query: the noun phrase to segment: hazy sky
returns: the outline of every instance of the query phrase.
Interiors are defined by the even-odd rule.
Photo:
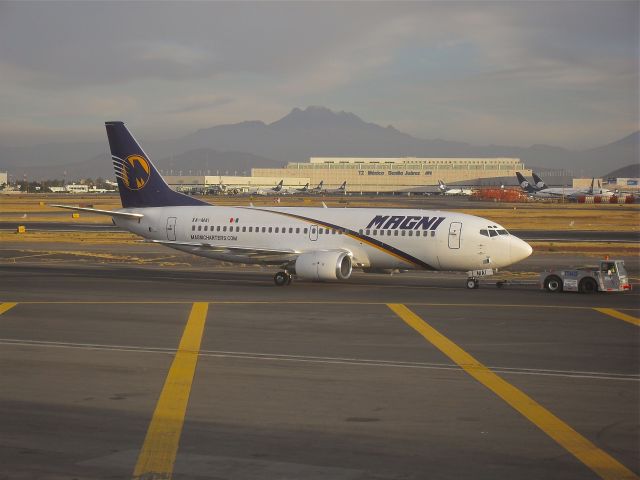
[[[104,120],[124,120],[147,138],[176,137],[213,125],[249,120],[275,121],[295,107],[315,105],[353,112],[365,120],[394,127],[421,138],[440,138],[482,144],[526,145],[544,143],[572,148],[587,148],[619,139],[639,128],[639,1],[473,2],[354,3],[304,2],[0,2],[0,142],[4,145],[104,138]]]

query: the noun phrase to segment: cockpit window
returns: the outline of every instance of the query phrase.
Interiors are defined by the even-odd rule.
[[[501,229],[497,230],[497,232],[499,235],[508,235],[508,232],[504,229]]]
[[[488,237],[489,235],[487,230],[485,229],[481,229],[480,232],[481,235],[486,236]]]
[[[489,230],[489,233],[490,237],[494,237],[498,235],[496,231],[492,229],[493,230]]]

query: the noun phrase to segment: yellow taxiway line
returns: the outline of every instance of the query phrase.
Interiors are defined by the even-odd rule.
[[[200,302],[193,305],[177,351],[164,384],[135,467],[133,479],[170,479],[172,475],[189,398],[196,367],[208,309],[208,303]]]
[[[602,313],[610,316],[624,321],[632,324],[636,326],[640,326],[640,318],[624,313],[614,309],[606,308],[595,308],[593,309]]]
[[[577,432],[564,422],[524,393],[497,375],[461,348],[431,326],[403,304],[388,304],[388,307],[406,323],[447,356],[461,367],[470,375],[501,398],[509,405],[529,420],[603,479],[609,480],[640,479],[637,475]]]
[[[17,303],[6,302],[4,303],[0,303],[0,315],[6,312],[11,309],[17,305]]]

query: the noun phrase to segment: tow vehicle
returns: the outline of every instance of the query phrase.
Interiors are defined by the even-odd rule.
[[[631,287],[623,260],[613,260],[605,259],[600,262],[598,266],[561,270],[553,270],[542,272],[539,279],[541,287],[549,292],[576,291],[582,293],[611,292],[631,291]]]

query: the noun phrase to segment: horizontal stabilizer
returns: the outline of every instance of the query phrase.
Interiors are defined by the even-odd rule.
[[[66,205],[49,205],[52,207],[62,208],[71,210],[87,212],[95,214],[103,215],[107,215],[113,217],[133,219],[139,219],[143,217],[143,214],[126,212],[105,210],[83,207],[72,206]]]

